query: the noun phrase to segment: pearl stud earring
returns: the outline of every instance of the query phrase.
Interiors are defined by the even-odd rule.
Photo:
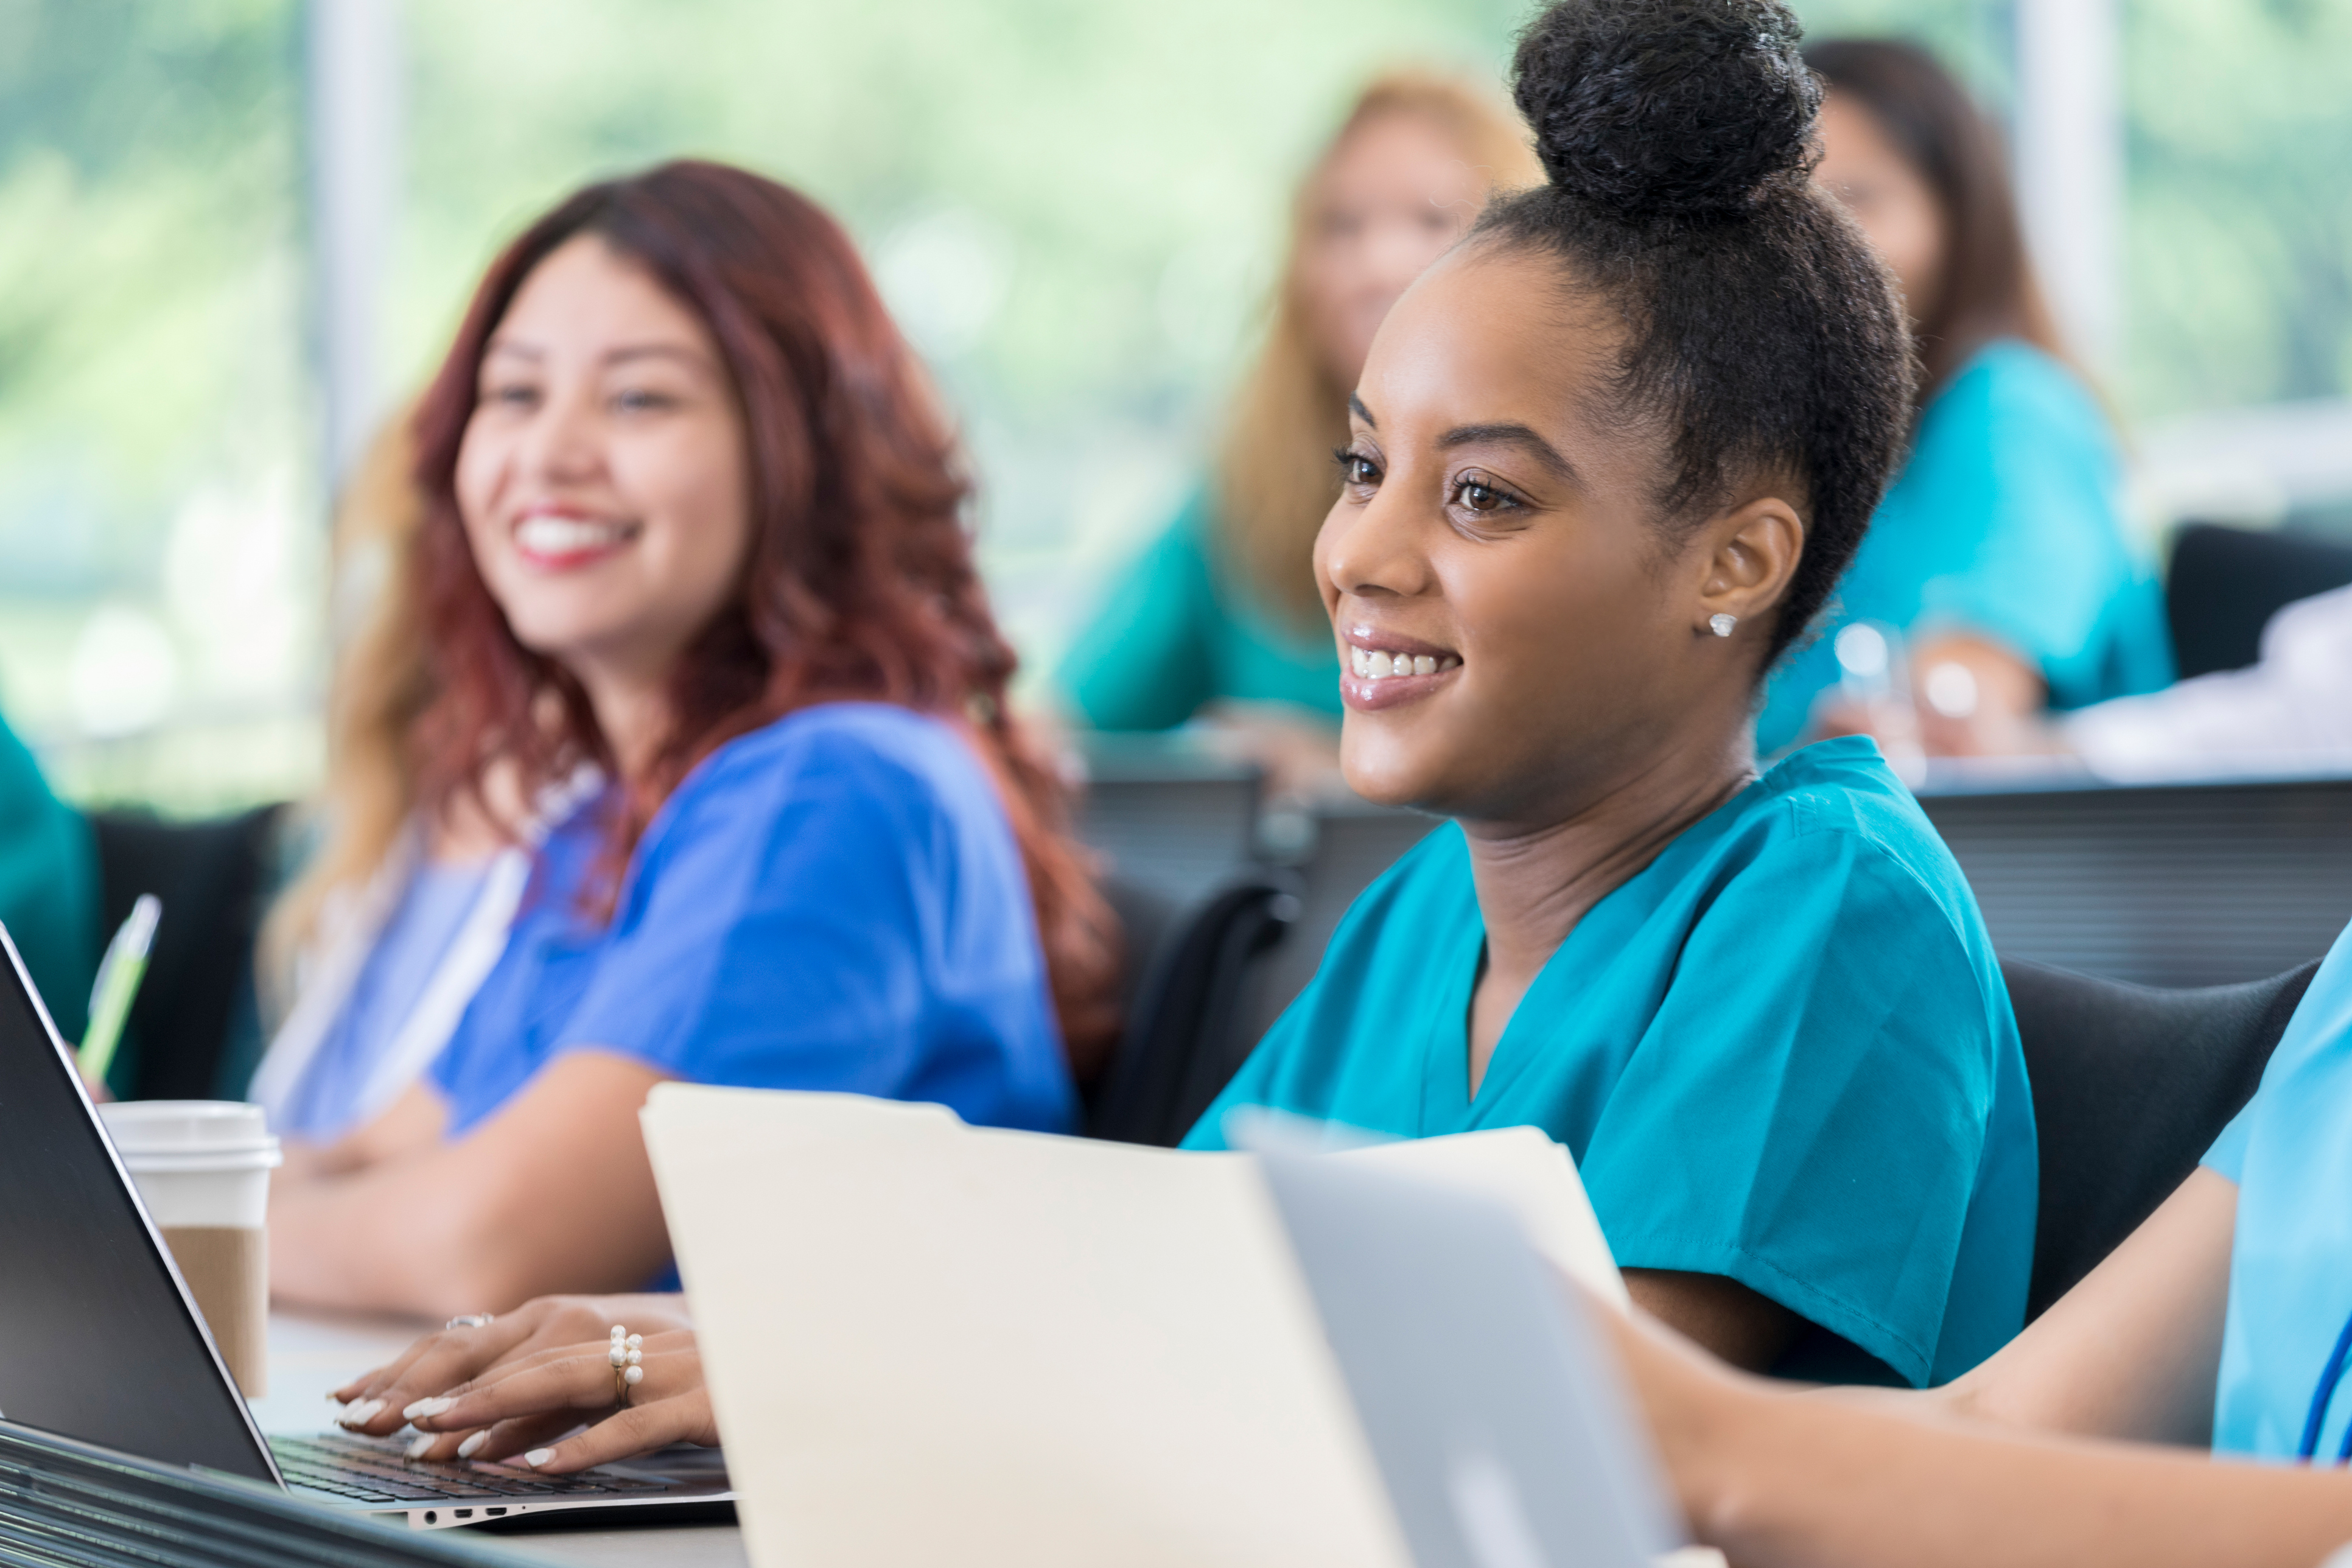
[[[1717,613],[1709,617],[1708,626],[1716,637],[1727,638],[1731,636],[1738,618],[1729,613]]]

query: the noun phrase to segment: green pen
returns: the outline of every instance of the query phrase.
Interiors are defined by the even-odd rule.
[[[117,1050],[129,1013],[142,982],[163,906],[153,894],[142,894],[110,942],[98,971],[89,1002],[88,1027],[78,1052],[79,1065],[87,1079],[102,1083]]]

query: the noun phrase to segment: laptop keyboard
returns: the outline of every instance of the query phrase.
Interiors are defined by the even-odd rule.
[[[541,1477],[499,1467],[408,1459],[397,1443],[331,1434],[305,1437],[272,1436],[269,1445],[288,1485],[370,1504],[415,1503],[503,1498],[537,1500],[651,1493],[669,1489],[669,1483],[591,1470],[572,1475]]]

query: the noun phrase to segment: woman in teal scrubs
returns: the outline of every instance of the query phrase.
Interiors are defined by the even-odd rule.
[[[1563,4],[1527,36],[1516,84],[1553,184],[1502,204],[1404,295],[1379,332],[1358,390],[1341,491],[1317,549],[1323,595],[1347,663],[1342,763],[1360,795],[1453,817],[1365,893],[1334,935],[1318,973],[1186,1141],[1219,1148],[1229,1110],[1262,1106],[1405,1137],[1519,1123],[1541,1127],[1572,1152],[1636,1300],[1738,1363],[1824,1379],[1931,1384],[1966,1372],[2020,1327],[2038,1189],[2031,1100],[2008,999],[1973,900],[1947,850],[1867,739],[1823,742],[1757,773],[1750,706],[1761,676],[1824,602],[1877,502],[1909,420],[1908,335],[1867,247],[1803,174],[1816,92],[1785,11],[1759,36],[1727,1],[1680,7],[1674,24]]]
[[[1916,46],[1885,40],[1834,40],[1810,47],[1805,58],[1828,83],[1818,181],[1855,217],[1902,286],[1925,374],[1912,451],[1860,549],[1821,637],[1795,652],[1771,679],[1759,724],[1759,747],[1769,754],[1805,736],[1865,731],[1922,743],[1933,754],[2023,750],[2041,713],[2162,689],[2174,674],[2159,587],[2123,519],[2121,458],[2108,417],[2065,355],[2030,268],[1996,133],[1949,75]],[[1834,633],[1856,620],[1896,629],[1907,644],[1915,702],[1889,711],[1843,696]]]
[[[2347,930],[2315,975],[2247,1106],[2182,1187],[2100,1267],[1994,1358],[1953,1385],[1908,1401],[1854,1405],[1808,1398],[1729,1373],[1666,1337],[1627,1323],[1614,1328],[1695,1533],[1742,1563],[1876,1563],[2138,1568],[2226,1563],[2237,1568],[2305,1568],[2352,1539],[2352,930]],[[2210,1443],[2210,1459],[2181,1451]]]
[[[1909,425],[1911,350],[1895,300],[1861,237],[1806,178],[1819,88],[1796,55],[1797,22],[1773,0],[1565,0],[1525,35],[1515,83],[1551,184],[1502,202],[1404,293],[1380,327],[1355,391],[1336,502],[1316,543],[1317,579],[1342,664],[1342,764],[1360,794],[1454,819],[1369,891],[1335,938],[1324,968],[1194,1136],[1213,1147],[1226,1107],[1244,1100],[1404,1134],[1532,1122],[1576,1155],[1635,1301],[1738,1363],[1921,1384],[1964,1371],[2021,1321],[2037,1201],[2034,1131],[2014,1024],[1981,921],[1948,852],[1864,739],[1826,743],[1758,774],[1752,707],[1763,673],[1827,599],[1877,504]],[[436,1444],[513,1416],[565,1426],[601,1398],[578,1382],[603,1352],[530,1359],[604,1331],[596,1306],[547,1300],[501,1320],[494,1342],[445,1333],[345,1393],[396,1410],[473,1378],[465,1396],[417,1418]],[[639,1406],[533,1456],[553,1472],[714,1429],[697,1362],[678,1354]]]

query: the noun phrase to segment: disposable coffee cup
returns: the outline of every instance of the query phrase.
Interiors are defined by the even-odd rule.
[[[247,1399],[266,1394],[268,1280],[266,1227],[269,1172],[282,1163],[278,1141],[268,1133],[263,1108],[236,1102],[152,1100],[105,1104],[99,1109],[119,1154],[191,1291],[233,1376]]]

